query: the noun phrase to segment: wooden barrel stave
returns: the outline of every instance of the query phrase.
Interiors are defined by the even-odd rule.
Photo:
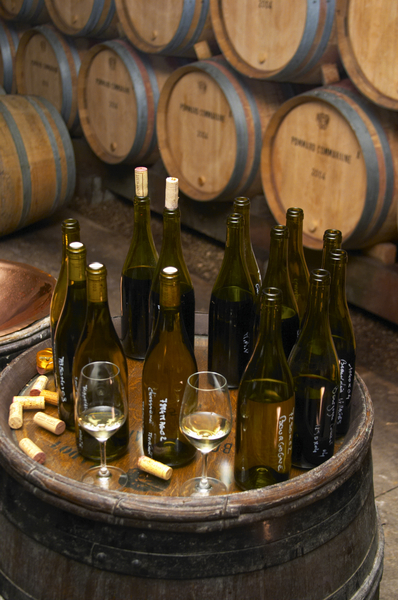
[[[109,38],[119,37],[118,24],[118,20],[115,7],[114,0],[103,0],[99,2],[95,0],[86,0],[82,2],[74,0],[46,0],[47,9],[53,23],[60,31],[67,35],[79,37],[89,37],[111,39]]]
[[[32,25],[44,23],[49,21],[49,16],[46,5],[45,0],[2,0],[0,3],[0,16],[7,20],[25,23]]]

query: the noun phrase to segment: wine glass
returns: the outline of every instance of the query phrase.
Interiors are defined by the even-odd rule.
[[[232,422],[232,411],[230,397],[226,378],[221,374],[210,371],[195,372],[188,377],[182,400],[180,414],[180,429],[190,443],[202,453],[203,459],[202,476],[187,481],[180,489],[180,496],[207,496],[225,493],[227,489],[224,483],[207,475],[207,462],[208,454],[222,443],[228,436],[231,430]]]
[[[119,368],[116,364],[105,361],[98,361],[85,365],[82,369],[78,381],[76,409],[76,418],[80,427],[97,439],[100,445],[100,451],[101,465],[90,468],[82,477],[83,482],[90,483],[108,490],[122,489],[127,484],[127,474],[120,468],[106,465],[106,442],[125,422],[128,410],[127,395],[121,376]]]

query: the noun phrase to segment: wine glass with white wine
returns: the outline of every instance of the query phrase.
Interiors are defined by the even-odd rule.
[[[223,482],[207,475],[207,464],[208,454],[222,443],[228,436],[231,430],[232,422],[232,411],[229,391],[226,378],[219,373],[208,371],[192,373],[188,378],[181,405],[180,416],[180,429],[190,443],[202,453],[203,461],[202,476],[191,479],[184,483],[180,490],[180,496],[207,496],[225,493],[228,489]]]
[[[83,366],[79,378],[77,392],[77,401],[75,406],[76,414],[76,420],[79,426],[98,440],[100,447],[101,465],[90,468],[83,476],[82,481],[107,489],[117,490],[124,488],[127,482],[127,474],[120,468],[106,464],[106,442],[126,421],[128,408],[127,395],[120,372],[119,368],[116,364],[105,361],[96,361]]]

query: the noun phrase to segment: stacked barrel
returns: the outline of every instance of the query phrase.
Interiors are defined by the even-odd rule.
[[[345,247],[358,248],[397,238],[397,160],[398,67],[394,56],[398,25],[398,7],[386,0],[290,0],[282,3],[269,0],[83,0],[0,0],[0,50],[4,92],[44,97],[58,110],[71,136],[84,135],[95,154],[107,164],[151,164],[161,158],[168,173],[179,178],[181,191],[196,201],[231,201],[235,196],[263,194],[276,220],[283,223],[288,206],[300,206],[305,210],[304,245],[321,249],[323,230],[331,227],[342,230]],[[381,14],[390,27],[379,27]]]

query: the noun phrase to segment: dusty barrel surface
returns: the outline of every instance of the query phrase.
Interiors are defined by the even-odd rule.
[[[118,20],[116,12],[114,0],[45,0],[48,12],[52,21],[57,28],[65,34],[73,36],[107,38],[118,37]]]
[[[340,65],[337,48],[337,38],[334,24],[335,8],[335,1],[325,0],[292,0],[281,2],[266,0],[252,0],[245,2],[238,0],[210,0],[212,24],[218,44],[228,61],[240,72],[250,77],[283,81],[302,81],[308,83],[319,83],[323,81],[322,66],[330,63]]]
[[[277,111],[271,120],[264,136],[261,160],[261,169],[263,188],[269,208],[278,222],[284,222],[286,210],[293,202],[304,209],[303,242],[308,248],[321,249],[324,229],[334,228],[342,230],[344,248],[359,248],[397,239],[397,202],[398,198],[397,177],[398,170],[397,153],[398,147],[397,114],[370,103],[359,93],[349,81],[345,80],[339,84],[311,90],[288,101]]]
[[[214,45],[215,38],[211,25],[209,6],[209,0],[115,0],[116,8],[123,31],[131,43],[141,51],[149,53],[158,53],[166,55],[195,56],[193,47],[196,43],[206,41]]]
[[[160,95],[157,117],[157,131],[159,148],[163,162],[169,174],[179,178],[180,189],[192,199],[201,201],[218,200],[230,200],[239,195],[254,195],[261,192],[260,163],[262,136],[271,116],[284,101],[293,94],[292,88],[286,84],[245,79],[232,69],[224,58],[217,58],[195,62],[177,69],[167,80]]]
[[[0,186],[2,201],[2,208],[0,228],[0,235],[4,235],[37,221],[51,214],[70,200],[75,188],[76,169],[73,149],[69,133],[62,118],[50,102],[43,98],[30,96],[14,95],[0,96],[0,159],[6,176],[1,178]]]
[[[49,432],[34,430],[31,415],[24,417],[23,429],[11,431],[7,424],[10,400],[34,374],[37,349],[45,347],[43,342],[15,359],[0,375],[0,530],[8,543],[0,545],[0,592],[6,600],[60,600],[65,598],[103,600],[119,597],[197,599],[242,598],[317,600],[377,600],[382,570],[384,545],[374,501],[371,453],[373,422],[372,404],[364,383],[357,376],[354,388],[352,422],[348,433],[330,460],[309,472],[303,472],[286,482],[256,491],[238,492],[230,478],[229,493],[223,496],[197,499],[178,497],[178,486],[195,473],[195,463],[174,471],[171,481],[165,482],[139,472],[135,467],[140,445],[141,391],[141,363],[129,361],[131,434],[129,454],[116,462],[129,472],[129,485],[124,492],[97,491],[77,480],[88,466],[77,453],[70,433],[57,438]],[[223,446],[209,457],[209,473],[229,479],[233,469],[233,437],[229,454]],[[35,463],[19,450],[17,439],[28,434],[47,455],[45,466]]]
[[[398,110],[398,89],[396,83],[398,76],[398,66],[396,58],[397,50],[396,41],[398,25],[398,3],[379,0],[336,0],[336,18],[338,47],[346,72],[361,92],[372,101],[379,105],[392,110]],[[381,22],[377,15],[383,15]]]
[[[50,19],[46,5],[45,0],[1,0],[0,5],[0,16],[5,19],[19,21],[33,25],[48,22]]]

